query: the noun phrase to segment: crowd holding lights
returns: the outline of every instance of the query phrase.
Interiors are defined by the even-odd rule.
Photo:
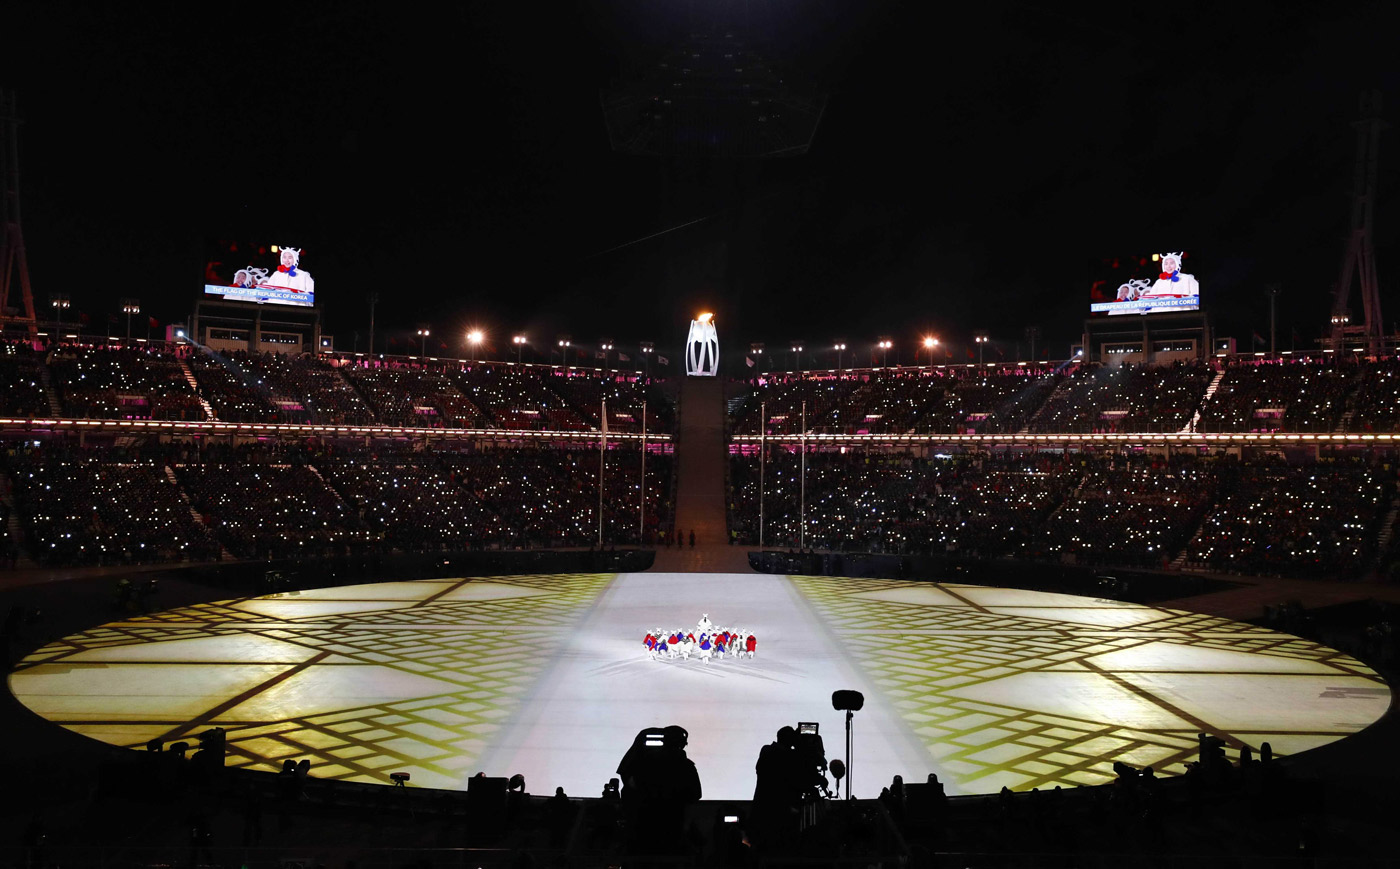
[[[1123,364],[1115,366],[1081,365],[1076,368],[1069,380],[1052,393],[1030,423],[1030,430],[1037,432],[1177,432],[1189,425],[1215,372],[1212,366],[1195,363],[1179,363],[1163,366]]]
[[[1049,369],[947,367],[822,374],[778,375],[764,378],[736,409],[730,427],[737,434],[758,434],[760,411],[767,409],[766,431],[770,434],[789,434],[801,431],[801,407],[805,400],[809,433],[903,433],[912,431],[950,433],[1018,432],[1062,377]]]
[[[328,443],[266,441],[235,446],[196,442],[71,450],[61,445],[13,446],[4,453],[4,468],[11,478],[30,553],[45,566],[218,560],[222,557],[280,559],[387,553],[596,545],[598,538],[598,466],[596,450],[550,448],[431,450],[396,441]],[[640,452],[635,449],[610,450],[603,488],[604,542],[609,545],[637,544],[640,534],[652,542],[672,527],[672,465],[670,455],[659,451],[647,457],[645,529],[641,522]]]
[[[1337,428],[1350,402],[1366,400],[1357,392],[1369,384],[1361,372],[1372,370],[1374,363],[1362,363],[1350,357],[1336,359],[1330,356],[1322,361],[1310,360],[1231,363],[1224,368],[1224,374],[1214,394],[1203,402],[1198,431],[1267,431],[1330,432]],[[1393,361],[1378,363],[1386,368],[1393,367]]]
[[[1228,468],[1219,475],[1218,504],[1186,551],[1188,565],[1217,570],[1256,574],[1280,574],[1324,578],[1354,574],[1367,565],[1375,553],[1382,518],[1394,490],[1394,471],[1362,465],[1334,463],[1289,467],[1276,462]]]
[[[1186,566],[1238,573],[1343,577],[1356,575],[1373,563],[1385,510],[1394,494],[1395,471],[1359,460],[1288,465],[1267,456],[1244,462],[1223,456],[1164,459],[1155,456],[1031,454],[1012,456],[963,455],[929,459],[879,453],[825,452],[808,454],[804,537],[809,548],[836,551],[966,555],[1162,568],[1180,559]],[[770,545],[794,547],[799,539],[799,466],[793,450],[772,448],[766,470],[765,539]],[[736,543],[755,544],[758,536],[758,457],[732,456],[730,471],[730,528]]]
[[[49,408],[42,381],[43,358],[29,343],[5,342],[0,344],[0,411],[13,416],[30,417],[47,415]]]
[[[211,353],[189,346],[156,342],[97,344],[65,343],[43,353],[27,342],[0,342],[0,410],[11,416],[202,421],[210,417],[223,422],[351,425],[587,431],[601,428],[600,401],[606,396],[611,431],[640,432],[643,401],[647,402],[651,433],[668,431],[674,420],[671,398],[636,373],[442,360],[245,352]],[[46,373],[59,403],[51,408],[43,385]]]
[[[378,535],[338,498],[311,466],[257,455],[257,451],[242,451],[223,460],[173,463],[179,484],[197,512],[206,518],[208,530],[237,558],[281,558],[365,551]]]
[[[246,374],[242,373],[231,360],[217,360],[204,353],[190,353],[187,362],[196,380],[200,394],[207,400],[217,419],[232,422],[274,422],[280,420],[279,410]]]
[[[1365,360],[1327,355],[1320,359],[1297,357],[1231,359],[1163,365],[1079,363],[1056,367],[1006,363],[763,374],[752,378],[752,389],[734,412],[730,423],[735,434],[758,434],[760,409],[766,404],[768,434],[793,434],[800,430],[802,402],[807,401],[807,430],[813,434],[1018,433],[1050,434],[1215,432],[1391,432],[1400,430],[1400,363],[1393,359]]]
[[[204,420],[206,416],[199,397],[176,358],[171,354],[143,346],[100,347],[77,345],[59,345],[47,357],[50,380],[57,395],[64,415],[79,418],[139,418],[181,420]]]
[[[71,565],[120,564],[217,560],[220,554],[218,542],[194,517],[165,473],[163,463],[113,456],[103,460],[57,448],[41,451],[9,454],[6,462],[19,512],[24,518],[29,552],[43,565]]]

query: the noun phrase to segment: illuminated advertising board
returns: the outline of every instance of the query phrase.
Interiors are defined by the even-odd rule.
[[[231,300],[255,303],[310,307],[314,304],[315,281],[304,266],[305,250],[294,247],[279,245],[261,245],[222,241],[212,245],[205,269],[204,294]]]
[[[1091,288],[1091,316],[1114,316],[1161,313],[1178,313],[1200,310],[1200,287],[1194,275],[1186,272],[1188,254],[1184,252],[1164,252],[1143,256],[1106,260]]]

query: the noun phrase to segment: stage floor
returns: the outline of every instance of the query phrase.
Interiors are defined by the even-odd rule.
[[[381,583],[204,604],[108,624],[46,646],[25,659],[10,676],[11,691],[34,712],[68,729],[113,744],[141,749],[154,736],[176,741],[215,725],[228,729],[229,765],[276,770],[285,758],[310,758],[314,777],[387,782],[389,772],[409,771],[414,785],[461,788],[472,774],[524,775],[531,792],[597,796],[640,728],[684,725],[707,798],[748,799],[758,752],[782,725],[819,721],[830,759],[843,754],[843,714],[830,708],[831,691],[854,687],[867,698],[854,720],[854,793],[872,797],[897,774],[912,782],[936,772],[952,794],[1107,783],[1114,759],[1176,775],[1195,757],[1199,731],[1224,736],[1232,747],[1270,742],[1276,756],[1294,754],[1357,732],[1386,713],[1391,691],[1371,669],[1340,652],[1291,636],[1211,616],[1088,598],[968,585],[818,577],[647,573],[643,574],[522,576]],[[704,612],[720,626],[749,629],[759,640],[754,660],[651,661],[640,642],[647,629],[692,627]]]

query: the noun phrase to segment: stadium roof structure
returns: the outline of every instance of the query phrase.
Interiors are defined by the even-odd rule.
[[[750,158],[804,155],[813,140],[825,106],[824,95],[800,95],[762,59],[731,33],[717,35],[693,35],[638,77],[620,82],[602,93],[603,114],[612,148],[619,153],[646,156],[714,156]]]

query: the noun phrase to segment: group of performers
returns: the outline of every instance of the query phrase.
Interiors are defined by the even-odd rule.
[[[738,659],[746,654],[750,660],[754,657],[757,643],[755,635],[743,629],[733,629],[715,626],[706,613],[693,629],[664,630],[660,628],[647,632],[643,641],[649,659],[658,661],[680,659],[687,660],[693,655],[707,665],[712,659],[723,660],[727,652],[732,658]]]

